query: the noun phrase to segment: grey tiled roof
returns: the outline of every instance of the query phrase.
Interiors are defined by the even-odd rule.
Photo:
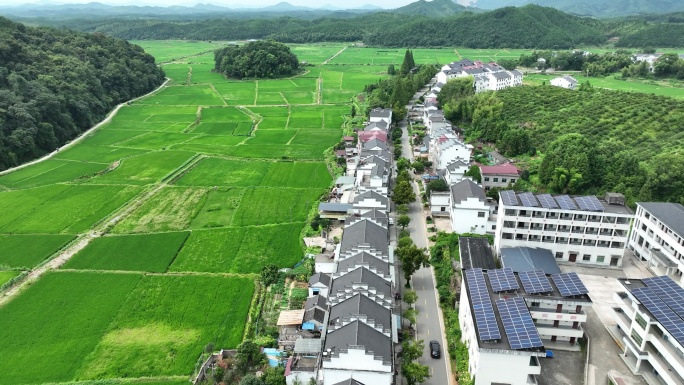
[[[684,206],[678,203],[658,202],[638,202],[637,204],[653,215],[681,237],[684,237]]]
[[[351,379],[351,378],[335,384],[332,385],[366,385],[354,379]]]
[[[389,118],[392,112],[392,110],[388,108],[388,109],[375,108],[370,111],[369,116],[369,117],[388,118]]]
[[[387,144],[384,142],[377,139],[373,139],[363,144],[363,149],[371,149],[374,147],[379,147],[380,149],[387,150],[388,148]]]
[[[310,277],[309,282],[310,286],[320,282],[321,283],[328,287],[330,287],[331,279],[330,275],[329,275],[325,273],[316,273]]]
[[[367,352],[372,352],[374,356],[378,356],[382,357],[383,361],[391,362],[393,351],[391,338],[385,335],[362,322],[358,321],[354,321],[346,325],[327,334],[324,349],[330,349],[334,352],[340,351],[337,349],[348,349],[351,345],[360,346],[364,346]]]
[[[452,202],[453,204],[457,204],[461,202],[466,200],[470,197],[476,197],[481,201],[486,202],[487,200],[484,189],[469,179],[465,179],[451,186]]]
[[[347,271],[352,268],[366,264],[380,272],[386,275],[390,275],[390,268],[389,263],[369,253],[365,252],[361,252],[351,257],[338,261],[338,272]]]
[[[369,289],[374,288],[377,293],[383,293],[387,299],[391,297],[391,286],[390,282],[379,276],[375,273],[365,267],[360,267],[342,276],[336,277],[333,281],[333,286],[331,290],[333,294],[350,287],[355,284],[363,284],[367,285]]]
[[[319,307],[325,310],[327,310],[328,307],[326,298],[320,295],[315,295],[313,296],[308,298],[305,304],[304,308],[308,310],[315,307]]]
[[[460,160],[456,160],[445,167],[451,171],[454,171],[460,167],[466,166],[467,168],[468,164],[464,161]]]
[[[354,199],[354,203],[357,203],[362,201],[366,199],[374,199],[378,201],[385,206],[387,206],[389,202],[389,199],[385,196],[374,191],[368,191],[356,196]]]
[[[318,322],[322,324],[323,323],[325,322],[325,315],[327,313],[323,310],[319,308],[312,308],[305,311],[303,319],[303,322],[308,322],[313,320]]]
[[[386,255],[389,247],[388,244],[388,230],[380,225],[377,224],[368,219],[363,219],[344,228],[341,244],[340,252],[344,252],[350,250],[354,247],[361,244],[367,244]]]
[[[497,73],[492,73],[493,76],[498,79],[507,79],[512,77],[507,73],[505,72],[495,72]]]
[[[333,325],[333,322],[340,322],[346,317],[358,315],[365,315],[370,319],[374,320],[375,324],[381,324],[383,329],[391,329],[391,310],[382,306],[364,295],[359,293],[354,296],[332,306],[330,312],[329,322]]]

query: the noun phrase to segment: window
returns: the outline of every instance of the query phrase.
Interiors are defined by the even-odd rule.
[[[498,178],[493,178],[493,182],[498,182]]]
[[[562,252],[556,252],[555,254],[555,258],[558,259],[562,259],[564,255],[564,253]]]
[[[500,180],[504,183],[507,182],[507,178],[502,178],[502,180]]]
[[[511,184],[515,183],[516,179],[514,178],[513,177],[510,181],[510,183],[513,183]]]
[[[496,229],[496,225],[492,225],[491,228],[491,230],[495,230]]]
[[[484,180],[485,182],[489,182],[490,178],[489,177],[485,177]]]
[[[597,256],[596,262],[599,263],[603,263],[605,260],[605,256]]]
[[[638,325],[642,327],[641,328],[645,330],[647,325],[647,323],[645,319],[638,313],[636,313],[636,315],[635,320]]]
[[[484,218],[486,213],[484,212],[478,212],[478,217],[480,218]]]
[[[641,346],[643,341],[643,338],[633,329],[632,333],[631,334],[632,339],[636,342],[638,346]]]
[[[583,257],[583,261],[590,261],[591,259],[591,255],[587,254],[584,254]]]
[[[540,302],[532,302],[531,305],[533,307],[538,307],[540,306]]]
[[[446,211],[446,207],[441,207],[440,210],[441,211],[443,212]]]
[[[318,295],[320,293],[320,289],[316,288],[312,289],[312,294],[314,295]]]

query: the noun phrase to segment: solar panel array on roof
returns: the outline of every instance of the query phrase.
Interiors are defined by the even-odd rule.
[[[554,283],[559,290],[560,294],[565,297],[586,294],[589,292],[577,274],[578,273],[571,272],[569,273],[565,273],[552,275],[552,279]]]
[[[500,197],[501,197],[504,204],[504,205],[511,206],[518,206],[518,199],[517,199],[515,191],[511,190],[503,190],[499,192]]]
[[[582,197],[576,197],[575,200],[579,206],[581,210],[590,211],[604,211],[604,208],[600,201],[594,196],[586,196]]]
[[[526,193],[522,193],[518,194],[518,196],[523,206],[528,207],[538,207],[539,205],[536,198],[535,198],[534,194],[527,192]]]
[[[562,210],[577,210],[577,207],[570,197],[567,195],[563,195],[559,196],[556,196],[555,199]]]
[[[643,288],[638,288],[631,291],[634,296],[639,300],[664,328],[682,345],[684,345],[684,322],[680,316],[676,314],[673,310],[648,287]]]
[[[545,208],[554,209],[559,208],[559,206],[555,199],[549,194],[540,194],[536,196],[539,201],[541,205],[541,207]]]
[[[499,339],[502,337],[497,323],[496,318],[483,273],[481,269],[470,269],[466,271],[466,279],[471,302],[473,307],[474,317],[481,341],[485,341]]]
[[[684,320],[684,289],[678,285],[671,279],[665,276],[661,276],[657,277],[641,279],[645,284],[679,316]]]
[[[500,292],[510,290],[515,290],[519,288],[519,285],[516,279],[512,268],[504,268],[502,269],[488,270],[488,276],[491,287],[494,292]]]
[[[543,270],[539,269],[535,270],[529,271],[519,273],[519,277],[524,289],[526,293],[530,294],[550,292],[553,290],[551,284],[548,279]]]
[[[501,299],[496,301],[497,306],[511,349],[526,349],[544,346],[524,301],[521,297],[507,299]]]

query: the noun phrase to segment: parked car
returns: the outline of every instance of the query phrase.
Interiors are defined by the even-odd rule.
[[[434,340],[432,340],[431,342],[430,340],[430,345],[431,357],[437,359],[441,357],[440,345],[438,341]]]
[[[390,225],[394,225],[395,221],[394,222],[394,218],[389,218],[388,220]]]

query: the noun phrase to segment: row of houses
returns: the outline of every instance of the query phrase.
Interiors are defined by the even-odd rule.
[[[515,70],[509,71],[499,65],[495,62],[486,63],[479,61],[472,61],[468,59],[465,59],[444,65],[437,75],[437,81],[445,85],[449,79],[471,76],[474,78],[474,87],[475,93],[490,91],[495,91],[503,89],[522,85],[523,81],[523,76],[522,72]]]
[[[386,143],[391,119],[391,110],[376,109],[371,112],[370,121],[363,131],[359,131],[356,149],[347,159],[347,175],[338,179],[330,195],[330,201],[319,204],[320,216],[338,220],[344,224],[342,235],[331,259],[316,260],[315,273],[309,280],[309,296],[303,309],[297,311],[297,318],[292,327],[297,330],[312,330],[310,334],[299,333],[300,337],[293,341],[292,355],[288,360],[285,373],[288,385],[297,382],[306,383],[312,379],[322,385],[340,385],[344,384],[367,385],[373,384],[390,385],[394,380],[395,345],[398,341],[401,317],[394,312],[396,285],[394,262],[394,251],[389,238],[389,201],[387,189],[391,170],[391,160]]]

